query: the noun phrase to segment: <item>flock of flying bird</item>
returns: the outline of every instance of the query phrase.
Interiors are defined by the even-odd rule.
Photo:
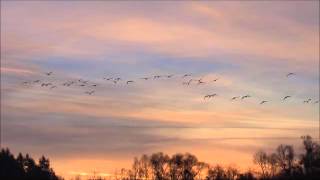
[[[180,77],[184,80],[182,84],[187,86],[191,85],[192,82],[195,82],[195,84],[199,85],[212,82],[216,82],[220,79],[218,78],[208,81],[203,81],[202,78],[198,79],[195,79],[191,78],[192,74],[185,74],[181,76]],[[68,87],[74,85],[74,86],[89,87],[93,88],[98,86],[98,84],[94,83],[92,83],[87,80],[77,79],[79,80],[67,81],[60,85]],[[49,82],[42,81],[38,79],[37,80],[31,81],[26,81],[22,83],[25,85],[38,84],[42,87],[50,87],[50,89],[58,88],[58,85],[54,85],[53,83]],[[171,75],[167,75],[159,76],[161,75],[156,75],[149,77],[143,77],[139,79],[143,80],[154,80],[162,78],[166,78],[169,79],[178,75],[169,74]],[[115,84],[116,84],[123,80],[119,77],[103,77],[103,80],[108,81],[109,81]],[[233,97],[229,100],[233,101],[239,99],[243,100],[252,97],[248,94],[246,95]],[[215,93],[213,94],[208,94],[203,97],[204,100],[208,100],[217,96],[219,96]],[[90,95],[94,94],[96,90],[89,90],[91,91],[86,91],[83,93]],[[305,100],[304,99],[303,103],[312,103],[312,102],[312,98],[309,98]],[[126,80],[128,81],[123,81],[128,85],[136,82],[133,80]],[[288,79],[290,76],[294,76],[297,74],[293,73],[289,73],[285,75]],[[286,99],[293,97],[289,95],[286,96],[282,98],[282,101],[288,100]],[[44,74],[47,76],[52,76],[54,72],[48,72]],[[259,104],[264,104],[268,102],[270,102],[266,100],[262,100]],[[315,104],[319,103],[319,100],[318,100],[313,101],[314,105]]]

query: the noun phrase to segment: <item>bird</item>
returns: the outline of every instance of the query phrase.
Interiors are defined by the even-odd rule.
[[[286,96],[282,99],[285,100],[287,100],[285,99],[292,97],[290,96]]]
[[[156,75],[152,78],[155,79],[157,79],[161,77],[162,76]]]
[[[214,82],[215,82],[220,79],[218,78],[215,79],[211,81]]]
[[[231,100],[237,100],[235,99],[240,98],[240,96],[234,96],[236,97],[232,97]]]
[[[201,79],[198,80],[198,85],[205,83],[206,82],[201,81],[203,80]]]
[[[141,79],[148,80],[150,78],[148,77],[142,77],[144,78],[139,78]]]
[[[193,75],[191,74],[185,74],[181,77],[183,78]]]
[[[302,101],[305,103],[309,103],[311,101],[310,97],[309,99]]]
[[[42,82],[41,87],[45,87],[44,86],[46,87],[52,85],[52,83],[43,83]]]
[[[175,75],[172,74],[171,75],[167,75],[167,78],[170,78]]]
[[[218,95],[216,94],[207,94],[209,95],[205,95],[204,98],[204,99],[209,98],[207,99],[212,98]]]
[[[122,79],[118,77],[118,78],[113,79],[116,81],[120,81]]]
[[[57,86],[51,86],[50,90],[51,89],[57,88]]]
[[[39,80],[36,80],[32,82],[36,83],[39,83],[41,81]]]
[[[91,95],[96,91],[93,90],[91,91],[86,91],[85,93],[89,95]]]
[[[313,103],[315,104],[319,103],[319,100],[318,100]]]
[[[293,72],[289,73],[285,76],[287,77],[295,75],[295,73],[291,73]]]
[[[135,81],[130,80],[126,82],[126,84],[133,83]]]
[[[112,77],[110,78],[103,77],[105,78],[102,78],[108,81],[114,79]]]
[[[78,85],[82,87],[86,85],[84,84],[80,84],[82,85]]]
[[[243,101],[243,99],[251,97],[250,95],[244,95],[246,96],[242,96],[241,98]]]
[[[259,103],[262,104],[269,102],[264,100]]]
[[[48,72],[44,74],[48,75],[46,76],[50,76],[53,72]]]
[[[91,85],[94,87],[95,87],[98,85],[96,84]]]

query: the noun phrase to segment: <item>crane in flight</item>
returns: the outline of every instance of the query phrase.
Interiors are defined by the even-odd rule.
[[[48,72],[44,74],[48,75],[46,76],[50,76],[53,72]]]
[[[91,91],[86,91],[85,93],[89,95],[91,95],[96,91],[93,90]]]
[[[241,97],[240,96],[236,96],[231,98],[232,101],[237,99]]]
[[[219,80],[219,78],[215,78],[217,79],[212,80],[212,82],[215,82]]]
[[[130,80],[125,83],[127,84],[135,82],[132,80]]]
[[[185,74],[181,77],[183,78],[193,75],[191,73],[189,74]]]
[[[288,77],[296,75],[297,74],[291,72],[287,74],[286,77]]]
[[[291,97],[292,96],[285,96],[283,99],[283,101]]]
[[[215,93],[213,94],[209,94],[204,96],[204,100],[208,98],[209,99],[214,97],[218,95]]]
[[[200,84],[204,84],[205,82],[201,80],[203,79],[199,79],[197,84],[200,85]]]
[[[305,103],[309,103],[311,100],[311,98],[308,99],[303,101]]]
[[[259,103],[262,104],[269,102],[264,100]]]
[[[246,98],[250,98],[252,96],[248,95],[243,96],[241,98],[242,100]]]

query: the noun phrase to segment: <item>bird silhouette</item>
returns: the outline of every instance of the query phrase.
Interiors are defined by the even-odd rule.
[[[167,75],[167,78],[170,78],[174,76],[172,73],[171,75]]]
[[[51,86],[50,89],[58,88],[57,87],[57,86]]]
[[[295,73],[289,73],[285,76],[288,77],[296,75]]]
[[[52,85],[52,83],[43,83],[42,82],[41,87],[46,87]]]
[[[220,79],[218,78],[215,79],[211,81],[214,82],[215,82]]]
[[[96,91],[93,90],[91,91],[86,91],[85,93],[89,95],[91,95]]]
[[[156,75],[152,78],[155,79],[159,79],[161,76],[160,75]]]
[[[139,78],[141,79],[148,80],[150,78],[148,77],[142,77],[144,78]]]
[[[292,96],[286,96],[282,99],[285,100],[291,97]]]
[[[114,79],[111,77],[112,78],[108,78],[104,77],[106,78],[102,78],[108,81]]]
[[[248,95],[243,96],[241,98],[242,100],[246,98],[250,98],[252,96]]]
[[[234,96],[236,97],[232,97],[231,100],[237,100],[235,99],[240,98],[240,96]]]
[[[135,81],[130,80],[126,82],[126,84],[133,83]]]
[[[50,76],[53,72],[48,72],[44,74],[48,75],[46,76]]]
[[[319,100],[318,100],[313,103],[315,104],[319,103]]]
[[[193,75],[191,74],[185,74],[181,77],[183,78]]]
[[[305,103],[309,103],[311,101],[310,97],[309,99],[302,101]]]
[[[33,83],[39,83],[40,81],[41,80],[37,80],[33,81]]]
[[[206,82],[202,81],[202,80],[203,79],[199,79],[197,85],[204,84]]]
[[[208,98],[209,99],[214,97],[218,95],[216,94],[207,94],[209,95],[205,95],[204,98],[204,99]]]
[[[269,102],[267,101],[263,100],[265,101],[261,101],[260,104],[263,104]]]

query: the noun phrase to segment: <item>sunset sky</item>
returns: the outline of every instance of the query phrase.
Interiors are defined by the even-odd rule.
[[[37,157],[43,154],[49,157],[57,174],[68,177],[81,173],[91,173],[95,171],[100,173],[109,174],[122,167],[130,167],[133,157],[160,151],[170,154],[178,152],[189,152],[196,155],[200,160],[212,163],[235,164],[244,169],[252,166],[252,154],[259,149],[272,150],[280,143],[296,145],[298,153],[301,142],[299,136],[308,134],[318,138],[319,103],[315,104],[319,97],[319,1],[267,1],[257,2],[220,1],[212,2],[138,1],[134,2],[70,1],[57,2],[51,1],[42,2],[36,1],[1,1],[1,95],[2,145],[9,148],[15,153],[22,152]],[[79,79],[88,80],[90,84],[97,83],[98,87],[61,86],[65,82]],[[186,73],[191,73],[193,79],[202,79],[206,84],[198,86],[195,82],[188,86],[181,84],[191,78],[181,78]],[[58,88],[41,87],[41,84],[23,85],[25,81],[38,80],[55,84]],[[140,78],[150,76],[175,74],[172,78],[151,79],[146,81]],[[116,84],[106,81],[102,77],[119,77],[123,79]],[[253,97],[242,100],[230,101],[233,96],[243,96],[248,94]],[[209,100],[203,100],[205,95],[215,93],[219,95]],[[95,94],[90,95],[83,93],[95,89]],[[285,77],[289,72],[295,72],[295,76]],[[126,85],[126,80],[135,80],[132,84]],[[287,95],[293,96],[285,101],[281,99]],[[309,98],[313,100],[309,103],[302,103]],[[52,75],[48,76],[44,73],[51,71]],[[263,100],[269,101],[260,105]],[[215,82],[211,81],[220,78]]]

